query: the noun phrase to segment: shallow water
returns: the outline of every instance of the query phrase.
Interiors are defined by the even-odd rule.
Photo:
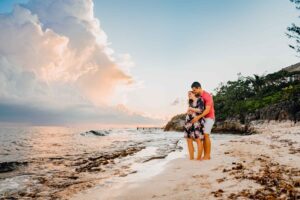
[[[65,198],[70,195],[79,191],[100,183],[110,183],[113,178],[126,176],[141,170],[145,170],[148,163],[158,159],[157,166],[161,165],[168,160],[182,155],[180,153],[185,145],[182,139],[183,134],[174,132],[164,132],[160,130],[113,129],[98,130],[97,132],[89,132],[84,128],[60,127],[0,127],[0,197],[30,198],[45,199]],[[233,137],[229,135],[212,135],[213,139],[224,139]],[[153,167],[150,174],[155,174],[158,168]],[[174,156],[167,156],[171,154]]]

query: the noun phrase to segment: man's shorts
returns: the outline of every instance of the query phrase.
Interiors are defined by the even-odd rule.
[[[210,118],[203,118],[205,119],[204,126],[204,134],[210,134],[215,121],[214,119]]]

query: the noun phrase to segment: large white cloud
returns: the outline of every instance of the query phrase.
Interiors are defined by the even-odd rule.
[[[95,105],[95,109],[99,114],[101,109],[101,117],[104,117],[105,109],[112,117],[111,113],[115,111],[120,112],[118,109],[108,108],[107,101],[114,91],[119,85],[131,85],[134,81],[128,69],[132,62],[129,55],[122,56],[114,54],[113,50],[109,48],[106,34],[101,28],[98,19],[94,17],[92,0],[30,0],[28,4],[22,5],[16,5],[11,13],[0,15],[0,103],[9,104],[14,103],[18,105],[26,106],[26,104],[34,105],[45,111],[53,109],[56,113],[60,109],[66,111],[66,108],[80,109],[77,105],[83,105],[89,107],[89,114]],[[123,57],[123,60],[115,60]],[[94,112],[92,116],[97,116]],[[121,118],[126,121],[125,117]],[[80,110],[84,112],[87,110]]]

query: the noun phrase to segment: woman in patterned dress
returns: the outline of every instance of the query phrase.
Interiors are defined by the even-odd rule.
[[[190,91],[188,92],[189,102],[189,107],[187,112],[186,117],[184,128],[184,136],[187,140],[188,147],[190,159],[193,160],[194,158],[194,149],[193,142],[194,140],[197,144],[198,150],[197,156],[197,160],[200,160],[202,155],[203,147],[202,141],[203,137],[203,129],[204,119],[202,118],[198,121],[193,124],[191,122],[193,118],[201,114],[205,108],[204,107],[204,103],[201,97],[197,96]]]

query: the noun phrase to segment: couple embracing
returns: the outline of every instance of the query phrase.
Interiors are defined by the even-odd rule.
[[[189,107],[187,112],[186,117],[184,128],[184,136],[187,140],[189,155],[190,159],[194,161],[194,150],[193,141],[197,142],[197,160],[210,160],[211,145],[210,136],[211,130],[215,121],[215,115],[213,99],[209,93],[202,89],[200,82],[194,82],[191,86],[192,90],[188,92],[189,103]],[[202,157],[203,148],[204,150],[204,156]]]

